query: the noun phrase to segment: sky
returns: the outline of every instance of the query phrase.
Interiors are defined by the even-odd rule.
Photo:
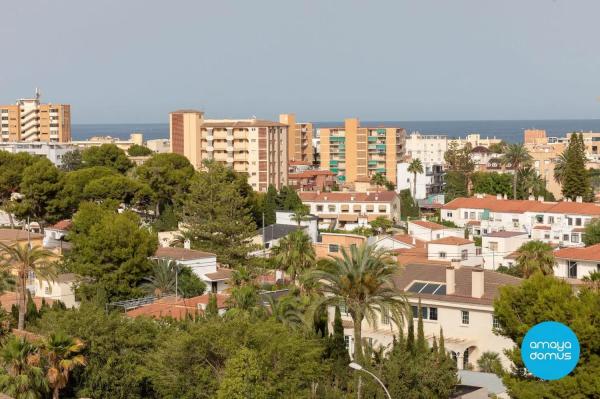
[[[599,0],[361,0],[251,0],[167,0],[32,0],[3,2],[1,20],[0,103],[13,103],[17,98],[31,97],[38,86],[44,102],[71,103],[73,123],[168,123],[168,112],[184,107],[204,110],[208,118],[276,118],[279,113],[294,112],[301,121],[332,121],[350,117],[371,121],[600,118],[600,34],[598,30]]]

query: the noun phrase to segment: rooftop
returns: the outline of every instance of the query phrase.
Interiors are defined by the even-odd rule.
[[[291,233],[295,231],[304,229],[304,227],[298,227],[297,225],[277,224],[273,224],[257,230],[257,235],[260,235],[263,239],[266,242],[279,239],[286,236]]]
[[[525,235],[528,233],[524,232],[504,231],[499,231],[495,232],[492,232],[484,236],[486,237],[501,238],[508,238],[516,236]]]
[[[188,298],[178,298],[177,300],[172,296],[162,298],[150,304],[144,305],[126,312],[127,316],[132,317],[145,316],[155,318],[171,317],[180,320],[188,316],[195,316],[203,313],[202,306],[207,306],[209,299],[209,294]],[[216,294],[217,306],[220,310],[227,307],[227,303],[228,295]]]
[[[313,178],[320,175],[327,176],[335,176],[335,173],[332,172],[328,170],[306,170],[306,171],[290,173],[288,175],[288,179],[296,179],[309,178]]]
[[[423,220],[414,220],[408,222],[431,230],[442,230],[446,228],[446,227],[440,224],[429,221]]]
[[[394,200],[397,196],[396,192],[392,191],[382,191],[378,192],[370,192],[366,193],[352,192],[302,192],[298,193],[300,198],[304,202],[375,202],[388,203]]]
[[[25,230],[9,229],[0,229],[0,241],[23,241],[29,238],[34,239],[39,239],[43,238],[43,235]]]
[[[393,239],[404,243],[418,248],[424,248],[425,246],[425,241],[420,240],[413,237],[407,234],[399,234],[391,236]]]
[[[49,227],[50,229],[61,230],[70,230],[73,224],[71,220],[69,219],[64,219]]]
[[[590,203],[569,202],[565,201],[559,202],[547,202],[532,200],[521,200],[499,199],[495,196],[487,195],[480,197],[463,197],[457,198],[444,205],[442,209],[453,210],[462,208],[477,209],[486,209],[493,212],[514,213],[536,212],[545,213],[570,214],[600,216],[600,204]]]
[[[451,236],[453,237],[446,237],[430,241],[428,244],[453,245],[460,245],[473,244],[474,242],[470,240],[462,238]]]
[[[201,251],[182,248],[168,247],[159,247],[155,253],[155,257],[160,258],[165,258],[175,260],[188,260],[203,259],[207,258],[216,257],[216,254]]]
[[[272,126],[283,127],[287,127],[287,125],[282,123],[267,120],[257,119],[251,118],[253,119],[205,119],[200,126],[205,127],[229,127],[234,128],[257,127],[268,127]]]
[[[560,259],[583,260],[596,261],[600,261],[600,244],[596,244],[591,246],[583,248],[566,248],[560,249],[554,252],[555,257]]]

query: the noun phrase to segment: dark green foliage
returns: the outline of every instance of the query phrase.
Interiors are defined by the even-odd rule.
[[[214,317],[218,316],[218,307],[216,295],[213,293],[209,293],[209,298],[207,306],[204,313],[206,317]]]
[[[250,189],[245,176],[236,173],[229,168],[215,162],[205,162],[206,170],[196,174],[191,183],[190,194],[183,207],[183,220],[189,227],[187,234],[194,248],[209,251],[217,254],[219,262],[229,265],[238,265],[245,261],[253,247],[249,241],[256,234],[256,226],[253,222],[248,201]]]
[[[596,397],[600,391],[600,380],[596,377],[600,371],[600,302],[599,292],[589,288],[582,288],[577,295],[568,284],[551,276],[544,276],[540,274],[535,274],[517,286],[507,286],[500,288],[500,294],[494,304],[494,312],[500,324],[499,333],[515,342],[516,346],[511,350],[507,351],[507,355],[517,367],[503,379],[512,397],[523,398],[537,398],[541,397],[551,399]],[[581,349],[579,363],[572,373],[556,381],[542,381],[525,374],[519,348],[525,335],[530,328],[539,323],[548,320],[554,320],[565,324],[571,328],[578,337]]]
[[[206,288],[206,283],[199,278],[196,274],[194,274],[190,267],[185,266],[179,269],[178,278],[178,288],[181,294],[186,298],[194,297],[201,295],[205,292]]]
[[[582,197],[584,201],[588,202],[593,200],[593,192],[590,180],[590,175],[587,171],[586,166],[587,161],[585,151],[585,147],[582,134],[573,133],[570,137],[569,144],[565,152],[565,163],[561,178],[562,182],[562,193],[564,197],[575,201],[578,196]]]
[[[419,210],[418,206],[412,197],[411,193],[409,189],[405,189],[400,191],[399,195],[401,204],[400,210],[401,214],[401,219],[404,220],[417,218],[419,214]]]
[[[12,193],[19,192],[25,169],[40,159],[26,153],[17,153],[15,154],[4,151],[0,151],[0,201],[3,203],[9,200]]]
[[[477,362],[478,369],[482,372],[493,373],[499,376],[502,376],[504,372],[500,358],[498,353],[494,352],[483,352]]]
[[[154,229],[158,232],[168,231],[172,231],[177,230],[178,226],[178,218],[172,206],[167,206],[161,213],[157,220],[153,224]]]
[[[119,214],[106,206],[90,203],[83,203],[79,212],[74,216],[72,232],[68,235],[73,247],[66,257],[67,264],[70,270],[87,278],[78,288],[77,293],[86,298],[93,298],[99,290],[104,293],[109,301],[134,297],[143,296],[143,291],[139,286],[143,279],[151,273],[151,263],[148,257],[154,255],[157,245],[157,237],[147,229],[140,226],[139,216],[127,211]]]
[[[456,141],[450,141],[448,148],[444,155],[447,172],[445,176],[445,185],[446,201],[462,196],[468,196],[469,191],[470,179],[475,167],[474,162],[471,157],[471,147],[469,143],[460,149]]]
[[[68,152],[63,155],[61,161],[61,166],[60,168],[64,171],[72,171],[77,170],[83,167],[82,151],[77,149]]]
[[[475,172],[472,176],[472,191],[475,193],[480,193],[494,195],[498,194],[509,195],[512,189],[512,176],[506,173],[488,172]]]
[[[491,144],[488,148],[489,149],[491,153],[497,154],[501,154],[504,152],[507,145],[507,143],[503,141],[500,142]]]
[[[465,175],[460,172],[454,171],[448,171],[444,176],[445,180],[444,189],[445,197],[445,201],[448,202],[456,198],[461,197],[467,197],[467,180]]]
[[[586,246],[594,245],[595,244],[600,243],[600,219],[594,219],[586,226],[583,238],[583,240]]]
[[[84,167],[101,166],[111,167],[120,173],[124,173],[134,165],[132,163],[127,157],[126,153],[115,145],[113,144],[104,144],[88,148],[82,151],[82,161]]]
[[[145,156],[149,156],[153,154],[153,151],[151,150],[147,147],[140,145],[137,144],[133,144],[132,146],[128,148],[127,152],[129,156],[136,157]]]
[[[47,158],[40,158],[34,163],[23,170],[22,178],[19,191],[23,196],[19,203],[14,207],[15,215],[21,218],[30,217],[32,221],[36,221],[42,224],[55,222],[61,217],[53,203],[54,199],[60,191],[61,187],[60,181],[61,173]]]
[[[28,323],[30,322],[34,322],[39,318],[40,314],[31,295],[31,291],[27,290],[26,312],[25,318]]]
[[[86,185],[83,193],[85,200],[100,201],[110,199],[141,209],[146,209],[152,205],[154,194],[148,185],[145,184],[126,176],[118,175],[111,175],[92,180]]]
[[[274,224],[276,220],[276,211],[278,207],[277,200],[278,194],[276,189],[273,185],[269,185],[264,201],[264,206],[263,210],[264,214],[264,222],[265,226],[268,226]]]
[[[277,197],[277,202],[278,210],[293,211],[303,206],[302,202],[296,191],[288,186],[283,186],[280,190]]]

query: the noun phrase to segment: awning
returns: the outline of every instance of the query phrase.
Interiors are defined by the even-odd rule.
[[[347,222],[357,222],[358,220],[358,215],[356,214],[340,214],[338,217],[339,222],[340,221]]]
[[[362,209],[361,205],[354,205],[353,207],[353,211],[359,213],[361,212],[361,207]]]
[[[341,207],[341,211],[349,211],[349,205],[347,204],[342,204]]]
[[[366,210],[369,211],[373,211],[374,209],[374,205],[372,204],[367,204],[366,206]]]
[[[318,214],[317,216],[321,219],[337,219],[337,214]]]

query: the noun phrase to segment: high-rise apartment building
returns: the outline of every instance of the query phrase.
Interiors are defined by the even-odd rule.
[[[405,135],[407,131],[400,127],[361,127],[358,118],[345,119],[344,127],[326,128],[320,129],[320,157],[321,169],[328,169],[337,174],[338,181],[345,183],[355,183],[357,179],[362,180],[370,178],[377,173],[383,174],[389,182],[396,183],[396,164],[401,161],[404,154]]]
[[[35,141],[54,142],[67,142],[71,141],[71,130],[70,105],[66,104],[41,104],[39,93],[36,89],[36,94],[34,98],[18,100],[15,105],[0,105],[0,136],[3,142]]]
[[[295,114],[281,114],[279,118],[279,122],[287,125],[288,135],[288,157],[289,161],[300,161],[314,163],[313,148],[312,144],[313,134],[313,127],[312,123],[302,123],[296,122]]]
[[[444,155],[448,147],[448,139],[446,135],[424,135],[418,132],[413,132],[406,138],[406,147],[405,145],[406,154],[411,160],[420,159],[424,167],[428,165],[442,165],[445,163],[444,159]]]
[[[273,121],[254,119],[222,119],[218,120],[204,119],[204,113],[196,110],[181,110],[170,113],[170,134],[171,152],[186,156],[195,168],[201,169],[204,160],[214,160],[229,166],[238,172],[247,173],[248,181],[254,190],[261,191],[266,191],[270,183],[278,189],[287,184],[288,155],[287,134],[287,125]]]

